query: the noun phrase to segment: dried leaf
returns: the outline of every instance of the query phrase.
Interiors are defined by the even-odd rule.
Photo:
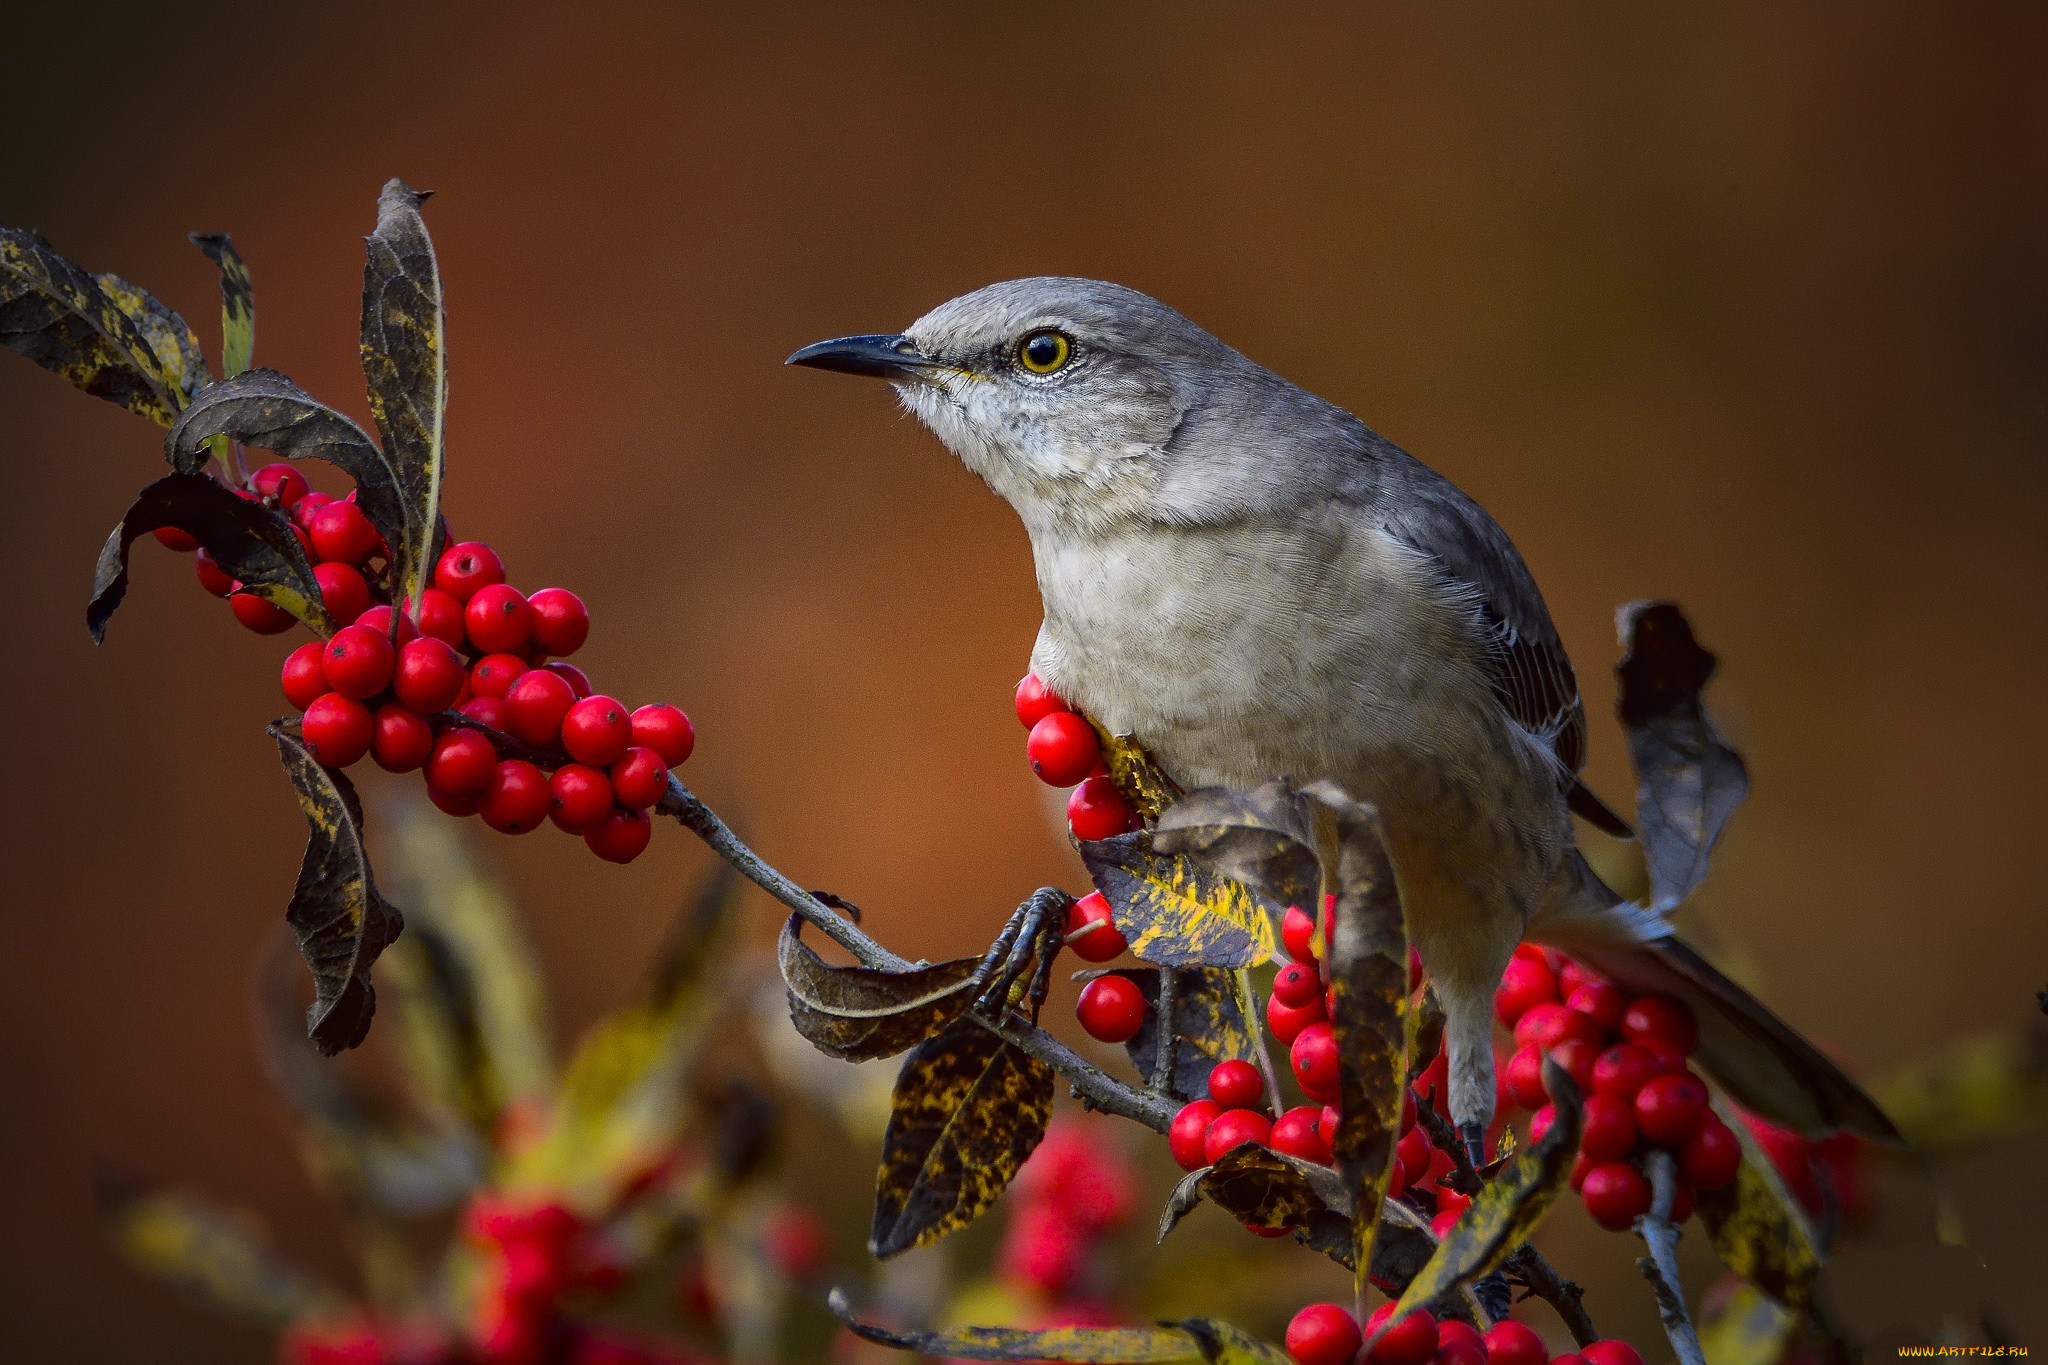
[[[1103,759],[1112,782],[1136,814],[1148,821],[1156,819],[1162,811],[1182,798],[1181,789],[1152,760],[1144,748],[1128,735],[1115,735],[1091,720],[1100,742]]]
[[[1697,644],[1688,621],[1675,604],[1636,602],[1621,608],[1618,626],[1626,652],[1616,669],[1620,682],[1618,706],[1638,784],[1637,821],[1656,909],[1674,907],[1706,877],[1710,852],[1748,788],[1743,760],[1720,739],[1705,711],[1700,693],[1716,669],[1716,657]]]
[[[285,1261],[250,1224],[248,1217],[196,1197],[172,1191],[104,1190],[103,1209],[118,1247],[135,1266],[227,1312],[277,1330],[311,1313],[343,1301],[341,1295]]]
[[[188,237],[220,270],[222,303],[222,346],[220,355],[223,379],[231,378],[248,370],[252,363],[254,328],[252,281],[248,269],[226,234],[193,234]]]
[[[369,238],[364,283],[360,349],[373,415],[394,475],[395,505],[364,509],[384,534],[392,554],[394,591],[414,614],[430,575],[443,467],[443,429],[447,387],[442,287],[432,246],[419,210],[427,197],[394,178],[385,185],[379,200],[377,226]]]
[[[1140,831],[1100,841],[1083,842],[1078,846],[1095,884],[1111,905],[1113,921],[1136,957],[1165,966],[1248,967],[1272,957],[1277,940],[1271,910],[1242,884],[1222,876],[1195,857],[1155,852],[1152,833]]]
[[[965,1013],[974,1000],[970,982],[980,959],[964,958],[906,971],[828,964],[801,940],[803,918],[793,914],[785,925],[778,944],[778,960],[787,989],[791,1019],[799,1033],[825,1054],[846,1061],[866,1061],[895,1055],[925,1040]]]
[[[354,787],[342,772],[322,767],[304,743],[295,720],[268,726],[309,824],[310,838],[287,915],[314,979],[316,998],[307,1015],[308,1038],[327,1057],[358,1045],[366,1035],[375,1009],[375,992],[369,976],[377,955],[403,931],[403,917],[376,889],[363,838],[363,814]]]
[[[1803,1310],[1811,1306],[1813,1285],[1823,1260],[1820,1238],[1742,1119],[1717,1098],[1714,1109],[1740,1140],[1744,1152],[1735,1182],[1715,1190],[1699,1192],[1696,1209],[1718,1255],[1729,1269],[1788,1308]]]
[[[177,405],[183,409],[199,391],[213,382],[194,333],[184,319],[154,296],[111,273],[94,277],[104,294],[132,323],[156,361],[156,369]]]
[[[44,239],[32,232],[0,227],[0,343],[94,396],[105,399],[169,427],[193,390],[174,384],[164,372],[157,352],[122,306],[107,294],[102,277],[97,278],[58,254]],[[124,291],[147,298],[123,283]]]
[[[1255,1044],[1243,1012],[1235,973],[1224,968],[1195,967],[1176,969],[1175,1032],[1177,1036],[1168,1091],[1176,1099],[1184,1102],[1205,1095],[1208,1075],[1216,1064],[1228,1059],[1253,1060]],[[1138,1033],[1125,1043],[1126,1052],[1139,1076],[1149,1084],[1157,1061],[1160,968],[1115,969],[1112,973],[1134,982],[1149,1006]]]
[[[884,1141],[869,1248],[877,1258],[886,1259],[966,1226],[991,1206],[1044,1135],[1054,1099],[1055,1072],[969,1018],[961,1018],[911,1051],[899,1073]]]
[[[1170,1362],[1206,1362],[1210,1365],[1290,1365],[1286,1353],[1228,1324],[1211,1320],[1195,1319],[1148,1328],[1061,1328],[1039,1331],[1002,1327],[967,1327],[938,1332],[896,1332],[858,1319],[842,1290],[832,1290],[827,1305],[851,1331],[868,1341],[933,1357],[966,1360],[1091,1362],[1109,1365],[1126,1362],[1166,1365]]]
[[[179,527],[196,538],[224,572],[243,583],[242,591],[263,598],[308,624],[323,639],[339,627],[324,606],[311,564],[288,519],[261,503],[245,500],[201,474],[174,472],[143,488],[107,541],[96,566],[93,596],[87,608],[87,625],[96,643],[103,640],[107,622],[126,594],[130,548],[136,538],[160,527]]]

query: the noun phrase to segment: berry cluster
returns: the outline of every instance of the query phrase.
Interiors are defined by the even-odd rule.
[[[1033,672],[1018,683],[1015,699],[1017,717],[1028,730],[1027,753],[1033,772],[1051,787],[1071,788],[1067,806],[1068,826],[1077,840],[1094,841],[1136,830],[1141,823],[1114,784],[1103,761],[1098,736],[1088,720],[1075,712]]]
[[[1052,1124],[1005,1194],[1013,1212],[995,1257],[995,1272],[1006,1283],[1025,1293],[1039,1310],[1067,1305],[1069,1291],[1101,1277],[1081,1274],[1089,1258],[1105,1236],[1128,1219],[1136,1204],[1137,1186],[1128,1165],[1099,1141],[1100,1124],[1065,1118]],[[1040,1312],[1033,1326],[1052,1326]]]
[[[303,740],[323,766],[345,768],[369,756],[391,773],[424,769],[430,799],[448,815],[477,815],[501,833],[526,833],[547,818],[608,861],[628,863],[646,848],[652,831],[648,810],[667,792],[670,769],[688,759],[695,741],[691,722],[677,707],[653,704],[629,713],[620,701],[593,692],[587,675],[565,660],[586,642],[590,622],[584,603],[567,589],[547,588],[526,596],[508,584],[501,557],[481,542],[453,544],[440,557],[416,614],[393,625],[388,552],[381,535],[352,501],[313,491],[293,466],[277,462],[258,471],[241,495],[287,511],[311,560],[326,610],[342,625],[329,640],[298,646],[282,665],[282,692],[302,714]],[[288,629],[296,619],[263,599],[244,593],[184,531],[165,527],[156,537],[175,550],[197,550],[196,571],[206,590],[227,598],[242,624],[264,635]],[[499,752],[491,737],[446,715],[450,711],[542,752],[562,751],[567,761],[547,765]]]
[[[1484,1333],[1456,1319],[1438,1323],[1427,1310],[1415,1310],[1380,1338],[1365,1359],[1373,1365],[1643,1365],[1643,1358],[1632,1346],[1617,1340],[1598,1340],[1571,1353],[1550,1357],[1539,1335],[1531,1328],[1514,1320],[1497,1323]],[[1353,1365],[1366,1337],[1380,1328],[1395,1308],[1392,1302],[1379,1307],[1368,1319],[1363,1331],[1349,1309],[1332,1302],[1306,1305],[1291,1319],[1284,1341],[1296,1365]]]

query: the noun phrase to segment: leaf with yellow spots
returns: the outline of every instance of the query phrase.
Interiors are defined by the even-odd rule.
[[[402,932],[403,916],[377,891],[365,846],[361,805],[352,784],[342,772],[321,766],[305,743],[296,720],[272,723],[269,727],[309,825],[310,838],[286,917],[313,976],[316,997],[307,1015],[307,1035],[322,1054],[330,1056],[358,1045],[366,1035],[376,1006],[370,973],[378,954]]]
[[[252,281],[248,269],[227,235],[191,233],[188,238],[220,269],[222,304],[222,344],[220,356],[222,379],[231,378],[249,369],[252,363],[254,328]]]
[[[1155,820],[1161,812],[1181,798],[1183,792],[1166,773],[1154,763],[1145,749],[1128,735],[1116,735],[1091,720],[1100,742],[1102,757],[1112,782],[1136,814],[1146,821]]]
[[[972,979],[980,959],[963,958],[903,971],[829,964],[801,940],[802,918],[793,914],[783,928],[778,947],[779,964],[786,987],[792,1021],[798,1032],[826,1055],[846,1061],[867,1061],[895,1055],[930,1037],[965,1012],[973,1002]]]
[[[1123,1045],[1139,1077],[1151,1080],[1157,1063],[1160,980],[1163,970],[1175,970],[1173,1067],[1166,1088],[1176,1100],[1186,1101],[1205,1095],[1208,1075],[1215,1065],[1227,1059],[1253,1060],[1255,1044],[1242,1007],[1235,972],[1221,968],[1196,967],[1190,968],[1125,968],[1110,972],[1136,984],[1148,1007],[1138,1032]]]
[[[325,608],[311,564],[288,519],[271,507],[239,497],[204,475],[174,472],[143,488],[105,544],[96,567],[93,595],[87,610],[87,625],[96,643],[103,640],[107,622],[126,594],[132,541],[160,527],[176,527],[195,537],[223,572],[242,583],[242,591],[265,599],[311,626],[323,638],[338,628]]]
[[[191,330],[158,300],[110,275],[96,277],[60,255],[39,234],[0,227],[0,343],[83,390],[168,427],[207,377],[193,340],[189,354],[183,345]],[[108,294],[110,283],[121,293],[119,299]],[[174,370],[165,370],[166,355]]]
[[[260,1325],[280,1329],[319,1310],[346,1302],[342,1295],[286,1262],[244,1214],[177,1191],[108,1187],[100,1192],[102,1211],[120,1251],[138,1268],[215,1306]]]
[[[1736,1180],[1721,1188],[1699,1192],[1696,1209],[1718,1255],[1729,1269],[1787,1307],[1802,1310],[1811,1305],[1813,1286],[1823,1259],[1820,1238],[1741,1117],[1716,1098],[1714,1109],[1739,1139],[1743,1150]]]
[[[857,1336],[875,1343],[936,1358],[1018,1362],[1047,1361],[1097,1363],[1101,1365],[1170,1365],[1173,1361],[1212,1365],[1290,1365],[1285,1352],[1226,1323],[1199,1318],[1150,1327],[1025,1329],[1004,1327],[965,1327],[936,1332],[897,1332],[859,1319],[842,1290],[834,1289],[827,1299],[832,1312]]]
[[[932,1242],[972,1222],[991,1206],[1044,1135],[1054,1099],[1055,1072],[970,1018],[961,1018],[918,1045],[906,1058],[895,1086],[879,1172],[869,1249],[882,1260]]]
[[[1136,957],[1165,966],[1249,967],[1271,958],[1275,948],[1274,909],[1241,883],[1221,874],[1199,857],[1157,851],[1152,833],[1139,831],[1108,839],[1080,843],[1080,852],[1097,888],[1111,905],[1113,921]]]

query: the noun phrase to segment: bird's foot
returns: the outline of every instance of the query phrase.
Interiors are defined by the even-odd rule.
[[[1485,1144],[1485,1125],[1475,1122],[1459,1124],[1459,1130],[1474,1171],[1483,1170],[1487,1163]]]
[[[1021,1002],[1027,1003],[1033,1024],[1049,991],[1051,972],[1063,935],[1066,916],[1073,899],[1060,889],[1047,887],[1036,891],[1012,914],[970,980],[977,993],[972,1012],[993,1022],[1000,1022],[1007,1012]]]

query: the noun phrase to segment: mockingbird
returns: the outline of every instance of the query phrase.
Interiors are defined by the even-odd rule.
[[[1495,1111],[1491,1000],[1516,945],[1525,938],[1578,954],[1632,990],[1670,993],[1689,1002],[1700,1022],[1699,1060],[1740,1102],[1806,1133],[1837,1129],[1896,1139],[1885,1115],[1822,1054],[1673,936],[1661,915],[1617,897],[1575,848],[1572,812],[1616,834],[1628,827],[1579,781],[1588,735],[1576,677],[1531,574],[1506,534],[1473,499],[1354,417],[1262,368],[1156,300],[1118,285],[1076,278],[1031,278],[992,285],[939,306],[899,335],[856,335],[803,348],[788,363],[884,378],[940,440],[1019,514],[1029,534],[1045,613],[1030,665],[1055,691],[1113,732],[1134,736],[1184,788],[1330,779],[1380,811],[1409,928],[1447,1012],[1451,1115],[1474,1144]]]

